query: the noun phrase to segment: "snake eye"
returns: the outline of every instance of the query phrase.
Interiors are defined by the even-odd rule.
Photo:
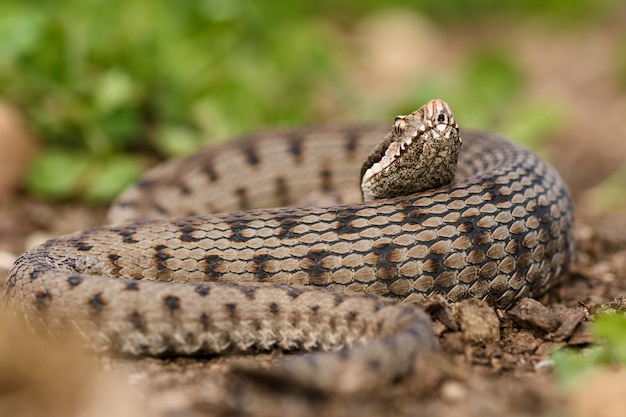
[[[437,121],[441,123],[445,122],[447,118],[445,114],[446,113],[441,112],[438,114]]]
[[[406,127],[406,122],[403,118],[397,117],[395,120],[393,127],[396,135],[399,136],[402,134]]]

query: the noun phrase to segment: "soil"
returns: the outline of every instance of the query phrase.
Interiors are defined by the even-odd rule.
[[[622,370],[601,371],[573,390],[563,390],[553,375],[550,353],[565,346],[582,349],[590,343],[589,320],[597,309],[608,306],[623,307],[626,290],[626,191],[617,189],[617,202],[608,208],[597,203],[612,177],[626,162],[626,130],[622,118],[626,111],[626,97],[613,72],[618,24],[608,24],[584,29],[586,34],[562,32],[541,28],[460,28],[454,33],[443,33],[431,28],[420,38],[449,45],[447,61],[456,53],[498,35],[501,42],[516,51],[530,77],[528,94],[566,102],[570,122],[552,136],[546,155],[571,187],[576,207],[576,260],[560,285],[538,300],[521,303],[510,311],[494,311],[474,300],[452,305],[439,298],[428,301],[424,306],[433,318],[444,352],[419,358],[412,375],[380,391],[341,396],[328,396],[263,386],[245,379],[232,369],[243,362],[262,366],[278,359],[282,353],[197,359],[100,358],[95,361],[72,348],[43,345],[5,319],[0,320],[0,415],[78,415],[78,410],[91,410],[91,415],[216,416],[246,415],[265,416],[357,415],[362,416],[528,416],[533,415],[622,416],[626,377]],[[53,204],[17,195],[0,205],[0,280],[6,279],[6,272],[17,254],[45,239],[100,224],[107,208],[72,204]],[[81,370],[96,368],[95,374]]]

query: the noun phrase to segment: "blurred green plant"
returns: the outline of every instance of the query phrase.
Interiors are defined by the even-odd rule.
[[[337,32],[347,30],[362,16],[390,6],[413,9],[442,22],[508,13],[530,16],[589,16],[602,9],[594,0],[512,0],[506,3],[495,0],[387,0],[294,2],[267,2],[216,0],[177,2],[170,0],[66,0],[59,2],[7,0],[0,3],[0,97],[18,106],[44,145],[28,176],[28,190],[44,197],[59,199],[80,197],[92,201],[108,201],[145,169],[147,155],[166,157],[185,155],[210,139],[238,133],[265,125],[319,121],[319,91],[333,90],[334,100],[350,102],[350,93],[340,77],[340,58],[347,53],[337,40]],[[471,62],[450,94],[428,95],[429,85],[420,85],[420,97],[456,97],[467,118],[479,124],[496,107],[508,128],[521,136],[536,137],[536,130],[547,129],[554,116],[553,110],[536,113],[534,103],[522,103],[512,118],[504,114],[501,106],[509,97],[519,97],[523,78],[513,64],[499,56],[486,54]],[[480,94],[486,104],[481,110],[469,102],[473,94]],[[417,101],[412,95],[411,106]]]
[[[594,211],[598,213],[606,213],[626,208],[626,193],[623,191],[626,190],[626,162],[622,166],[601,182],[593,187],[585,191],[585,200]]]
[[[457,19],[461,16],[465,19],[480,19],[488,15],[492,17],[499,15],[523,15],[543,19],[552,23],[559,22],[565,24],[579,24],[592,18],[597,18],[605,15],[615,1],[611,0],[510,0],[506,1],[492,0],[449,0],[445,1],[431,0],[420,1],[429,13],[441,19]]]
[[[462,68],[453,78],[445,75],[421,80],[411,89],[406,99],[407,106],[416,102],[424,102],[433,97],[446,97],[457,116],[459,125],[496,131],[516,141],[540,151],[544,141],[561,127],[565,120],[562,104],[556,102],[534,101],[524,96],[524,89],[526,78],[519,65],[509,53],[490,47],[486,47],[469,54]]]
[[[90,200],[109,200],[141,171],[146,151],[169,157],[190,153],[207,139],[248,130],[257,125],[309,120],[321,78],[332,78],[331,38],[327,26],[312,18],[304,22],[290,19],[279,6],[261,8],[251,1],[234,2],[218,0],[176,3],[164,0],[131,0],[113,3],[100,0],[65,0],[62,5],[44,2],[2,2],[0,8],[0,95],[20,107],[30,124],[47,146],[34,163],[27,182],[31,190],[46,197],[67,198],[80,195]],[[110,177],[117,185],[103,186],[99,176]],[[123,155],[121,151],[134,152],[134,157]]]
[[[626,317],[623,312],[610,311],[597,314],[592,325],[593,335],[601,341],[582,352],[571,349],[562,349],[553,353],[554,371],[560,385],[565,389],[571,389],[583,382],[590,374],[609,366],[626,366]]]
[[[622,92],[626,92],[626,37],[620,43],[618,52],[616,50],[616,59],[617,75],[619,86]]]

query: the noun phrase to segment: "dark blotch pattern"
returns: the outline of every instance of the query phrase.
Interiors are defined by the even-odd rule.
[[[83,282],[83,278],[81,275],[75,274],[73,274],[68,277],[67,281],[70,286],[70,288],[73,288],[77,286]]]
[[[194,291],[199,295],[203,297],[206,297],[210,292],[210,287],[206,285],[197,285]]]
[[[399,249],[398,245],[391,243],[381,243],[383,244],[373,245],[372,249],[372,253],[378,258],[378,262],[376,263],[377,275],[380,278],[386,280],[392,280],[398,277],[397,267],[398,263],[392,259],[394,252]]]
[[[255,295],[257,288],[253,287],[239,286],[237,287],[248,299],[253,300],[255,299]]]
[[[373,310],[374,312],[378,312],[381,309],[389,305],[389,303],[383,302],[379,302],[375,304]]]
[[[426,212],[423,208],[416,208],[412,205],[408,205],[403,207],[402,211],[404,215],[404,222],[407,224],[420,224],[424,219]]]
[[[216,170],[211,161],[208,161],[202,165],[202,172],[208,177],[211,182],[216,182],[219,178],[219,176]]]
[[[242,210],[247,210],[251,207],[248,194],[246,187],[241,187],[236,189],[235,188],[234,192],[239,202],[239,209]]]
[[[329,319],[328,324],[331,330],[334,331],[335,331],[337,326],[336,319],[334,316]]]
[[[322,265],[322,261],[325,257],[334,255],[334,253],[330,251],[322,249],[310,249],[303,261],[302,266],[309,274],[311,278],[311,283],[317,285],[323,285],[328,284],[327,279],[328,279],[327,274],[332,271]]]
[[[41,310],[47,308],[50,304],[52,300],[50,293],[46,291],[47,292],[39,292],[35,294],[35,305],[38,310]]]
[[[143,318],[139,312],[135,311],[129,315],[128,319],[135,329],[141,332],[145,332],[145,324]]]
[[[355,321],[358,316],[358,312],[354,311],[350,311],[347,316],[347,321],[351,323]]]
[[[107,304],[107,303],[102,297],[102,293],[100,292],[98,293],[97,293],[89,299],[88,304],[90,308],[92,313],[96,314],[101,312]]]
[[[132,225],[126,225],[123,227],[115,227],[110,230],[117,233],[122,237],[123,242],[130,244],[138,243],[138,240],[134,239],[134,235],[136,231],[136,227]]]
[[[333,190],[332,171],[328,168],[323,168],[320,172],[319,177],[320,175],[320,182],[322,191],[326,192],[330,192]]]
[[[301,163],[302,159],[302,146],[303,136],[291,136],[289,139],[289,152],[294,158],[297,164]]]
[[[168,215],[169,213],[169,211],[161,205],[155,202],[153,202],[151,208],[151,209],[155,211],[161,215]]]
[[[233,318],[235,316],[236,310],[237,305],[233,303],[226,303],[225,306],[226,309],[229,314],[230,317]]]
[[[380,370],[381,368],[381,364],[380,360],[376,359],[372,359],[368,361],[367,362],[367,366],[371,371],[375,372]]]
[[[220,278],[222,274],[219,271],[223,262],[224,262],[222,258],[218,255],[207,254],[204,258],[205,265],[204,268],[204,272],[207,277],[211,279],[216,279]]]
[[[351,158],[355,156],[355,152],[357,148],[359,140],[359,139],[358,135],[354,134],[348,134],[346,137],[346,146],[345,146],[348,157]]]
[[[341,304],[345,301],[345,298],[343,294],[339,293],[334,296],[334,301],[335,307],[339,306]]]
[[[286,292],[289,297],[293,299],[295,299],[299,297],[303,292],[303,290],[293,287],[287,287]]]
[[[198,231],[197,230],[193,225],[185,224],[181,226],[180,231],[181,235],[180,236],[180,240],[187,243],[192,242],[197,242],[202,240],[203,238],[199,237],[195,237],[194,238],[193,233]]]
[[[267,268],[265,263],[275,260],[271,255],[265,254],[256,254],[254,256],[255,268],[254,273],[256,278],[260,281],[264,281],[271,277],[271,272],[266,271]]]
[[[162,280],[166,280],[169,276],[169,270],[166,264],[167,261],[173,257],[168,253],[168,247],[164,245],[158,245],[154,248],[155,252],[154,257],[154,262],[157,269],[157,279]]]
[[[332,223],[335,229],[338,234],[347,234],[358,233],[361,229],[357,228],[352,225],[352,222],[360,218],[351,210],[345,210],[336,214],[335,221]]]
[[[254,143],[252,142],[247,142],[244,147],[243,149],[247,163],[254,166],[258,165],[260,162],[257,149]]]
[[[292,232],[292,228],[296,226],[300,223],[298,218],[291,217],[286,217],[280,220],[280,225],[277,231],[276,236],[280,239],[291,239],[297,237],[297,234]]]
[[[187,184],[182,181],[176,181],[172,183],[172,186],[177,187],[180,192],[182,196],[188,196],[192,194],[192,191]]]
[[[200,317],[200,321],[203,331],[205,331],[205,332],[209,330],[209,317],[207,313],[203,312]]]
[[[117,201],[116,204],[118,206],[127,209],[133,209],[137,207],[137,203],[134,201]]]
[[[250,239],[247,237],[245,237],[243,231],[248,228],[248,221],[241,219],[237,219],[228,223],[230,227],[231,235],[229,238],[231,241],[236,242],[243,243],[248,241]]]
[[[284,177],[278,177],[275,181],[275,191],[274,193],[277,200],[281,206],[288,206],[291,202],[289,194],[289,190],[287,182]]]
[[[112,253],[108,255],[109,260],[113,263],[114,263],[118,260],[119,260],[121,256],[117,254]]]
[[[156,184],[154,180],[142,179],[137,182],[135,186],[139,189],[144,190],[151,190],[155,185]]]
[[[77,241],[75,247],[76,245],[77,250],[82,251],[88,251],[92,249],[94,247],[81,241]]]
[[[169,295],[163,298],[164,304],[168,309],[169,311],[173,313],[179,309],[181,305],[180,297]]]

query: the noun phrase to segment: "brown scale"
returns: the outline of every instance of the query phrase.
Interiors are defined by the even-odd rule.
[[[505,309],[522,297],[539,295],[558,282],[572,255],[573,210],[568,191],[556,172],[529,151],[486,133],[465,131],[455,179],[451,184],[411,195],[362,203],[348,199],[345,204],[326,207],[274,207],[296,202],[313,192],[349,189],[359,196],[357,172],[370,151],[387,133],[380,125],[292,130],[252,135],[230,143],[210,147],[186,160],[166,163],[147,173],[144,182],[123,194],[109,212],[112,225],[64,236],[28,251],[15,262],[4,290],[4,300],[18,315],[26,317],[35,330],[55,333],[69,323],[80,330],[97,350],[153,355],[188,355],[274,349],[329,350],[343,347],[351,349],[288,360],[267,371],[249,371],[265,378],[281,378],[316,389],[342,391],[369,389],[407,374],[421,349],[436,349],[438,343],[424,314],[409,303],[440,293],[453,302],[468,297],[482,298],[492,305]],[[207,207],[223,213],[171,220],[165,219],[201,211]],[[422,113],[439,116],[440,103],[430,103]],[[275,191],[279,188],[289,190],[288,200]]]

